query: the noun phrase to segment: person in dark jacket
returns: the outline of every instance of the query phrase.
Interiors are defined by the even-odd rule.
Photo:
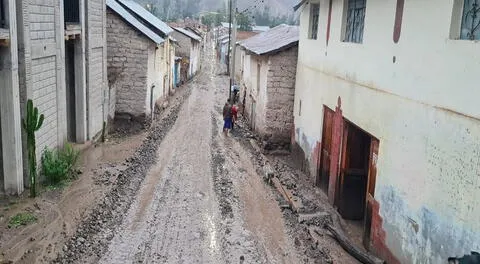
[[[224,124],[223,131],[227,136],[229,131],[232,127],[232,108],[230,104],[230,100],[227,100],[227,101],[224,106],[223,110],[223,114]]]

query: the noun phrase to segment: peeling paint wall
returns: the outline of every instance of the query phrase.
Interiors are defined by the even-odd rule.
[[[405,3],[401,37],[396,45],[392,39],[396,1],[367,0],[364,37],[362,44],[354,44],[341,41],[343,1],[333,1],[330,40],[326,45],[328,13],[328,1],[321,0],[318,40],[307,40],[310,7],[304,7],[300,18],[301,30],[294,111],[295,115],[295,140],[305,153],[311,168],[317,167],[312,158],[317,142],[321,141],[323,104],[334,110],[338,96],[342,98],[343,116],[380,140],[375,198],[378,202],[377,221],[372,230],[377,253],[394,263],[445,263],[448,257],[459,256],[480,249],[480,139],[480,112],[477,101],[480,96],[480,90],[471,87],[477,87],[480,79],[480,43],[450,39],[452,22],[453,1],[440,2],[431,0]],[[424,12],[430,6],[435,6],[435,12]]]

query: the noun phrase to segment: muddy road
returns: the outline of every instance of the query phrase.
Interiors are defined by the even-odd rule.
[[[161,129],[162,133],[157,137],[155,129],[134,156],[136,165],[120,174],[119,180],[124,181],[112,194],[107,195],[103,202],[79,228],[78,232],[63,246],[63,251],[55,262],[62,263],[301,263],[282,217],[282,213],[272,191],[257,173],[250,154],[234,138],[225,136],[222,132],[222,117],[220,111],[228,93],[228,80],[214,60],[213,50],[208,50],[204,56],[203,69],[191,84],[183,103],[169,114],[171,126]]]

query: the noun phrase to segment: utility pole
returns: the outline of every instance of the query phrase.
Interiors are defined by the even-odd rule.
[[[230,74],[230,52],[231,42],[232,24],[232,0],[229,0],[229,36],[229,41],[228,45],[229,49],[227,53],[227,74]]]
[[[231,44],[231,48],[232,54],[230,62],[231,63],[230,70],[230,83],[231,83],[229,91],[229,99],[233,100],[232,99],[232,86],[235,85],[235,72],[236,46],[237,26],[237,22],[236,15],[238,11],[237,9],[237,5],[236,4],[237,0],[232,0],[233,2],[233,10],[235,10],[235,12],[233,15],[233,31]]]

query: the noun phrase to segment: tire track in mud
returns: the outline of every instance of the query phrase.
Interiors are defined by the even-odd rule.
[[[90,263],[98,261],[102,255],[106,252],[109,242],[114,236],[117,229],[123,221],[124,217],[149,170],[156,160],[156,153],[160,144],[175,123],[185,99],[189,97],[191,90],[187,89],[175,103],[160,116],[160,120],[156,121],[151,128],[147,137],[142,144],[131,157],[127,159],[128,166],[123,172],[119,174],[113,187],[105,196],[102,201],[98,203],[84,221],[79,225],[74,236],[72,236],[64,246],[63,251],[52,263]]]

